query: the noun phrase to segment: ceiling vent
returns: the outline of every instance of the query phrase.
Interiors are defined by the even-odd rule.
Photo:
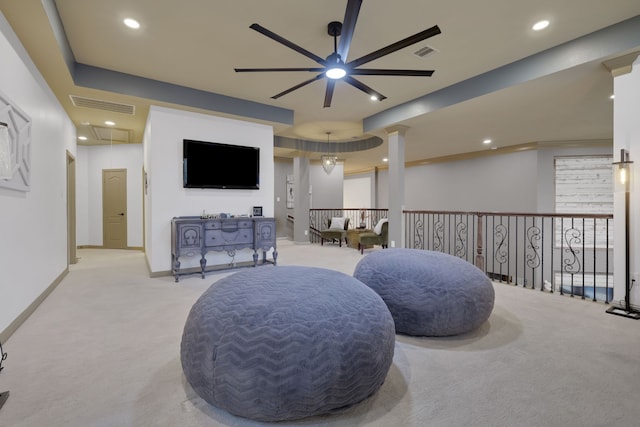
[[[94,134],[95,140],[108,144],[113,143],[121,144],[123,143],[127,144],[130,143],[131,135],[131,131],[127,129],[121,129],[109,127],[91,126],[92,133]]]
[[[126,104],[118,103],[72,95],[69,96],[74,106],[79,107],[95,109],[130,115],[135,115],[135,106]]]
[[[426,58],[426,57],[438,52],[439,51],[427,45],[424,46],[413,53],[414,55],[419,57],[422,58]]]

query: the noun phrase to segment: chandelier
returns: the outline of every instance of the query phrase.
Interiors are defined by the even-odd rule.
[[[330,175],[336,164],[337,158],[337,156],[330,154],[326,154],[321,156],[322,167],[327,175]],[[326,132],[327,136],[327,140],[328,146],[330,143],[330,136],[331,132]]]

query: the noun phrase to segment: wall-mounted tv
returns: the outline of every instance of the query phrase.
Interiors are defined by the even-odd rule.
[[[183,188],[248,189],[259,189],[260,151],[259,147],[253,147],[183,139]]]

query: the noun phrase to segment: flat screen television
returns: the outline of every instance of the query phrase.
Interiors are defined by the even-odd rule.
[[[259,189],[260,148],[226,144],[183,139],[183,188],[247,189]]]

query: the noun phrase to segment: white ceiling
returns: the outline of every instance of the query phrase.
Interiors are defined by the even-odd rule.
[[[252,0],[234,1],[188,0],[0,0],[0,8],[81,133],[90,133],[83,121],[101,127],[106,119],[116,121],[116,127],[129,132],[131,142],[140,142],[150,103],[245,119],[233,114],[135,96],[79,86],[73,80],[42,4],[56,5],[75,62],[294,111],[292,124],[255,120],[273,125],[277,135],[310,139],[325,139],[327,131],[346,139],[363,137],[363,119],[490,71],[639,15],[640,3],[636,0],[540,0],[533,2],[498,0],[452,2],[416,0],[397,1],[363,0],[348,59],[352,60],[437,24],[443,33],[367,64],[368,68],[435,69],[433,77],[358,76],[359,80],[388,97],[383,102],[371,102],[365,94],[342,82],[337,83],[331,108],[322,108],[326,81],[320,80],[273,101],[271,96],[316,75],[308,72],[278,73],[236,73],[233,68],[294,67],[317,67],[313,61],[249,28],[254,22],[324,58],[333,51],[333,41],[326,28],[329,21],[342,21],[347,0]],[[612,139],[613,79],[602,61],[640,49],[640,45],[587,62],[576,59],[578,65],[483,95],[396,122],[409,126],[406,138],[406,161],[413,162],[464,153],[542,142],[602,141]],[[342,155],[347,173],[383,165],[386,144],[375,149]],[[68,97],[72,95],[134,105],[135,116],[74,106]],[[541,19],[549,19],[552,25],[543,32],[532,32],[531,25]],[[421,59],[412,54],[427,44],[439,52]],[[141,28],[134,32],[121,23],[126,16],[140,20]],[[384,129],[373,129],[365,134],[385,137]],[[292,155],[296,153],[278,148],[277,155]],[[484,138],[493,138],[491,146],[481,144]],[[320,153],[310,153],[312,159],[319,158]]]

